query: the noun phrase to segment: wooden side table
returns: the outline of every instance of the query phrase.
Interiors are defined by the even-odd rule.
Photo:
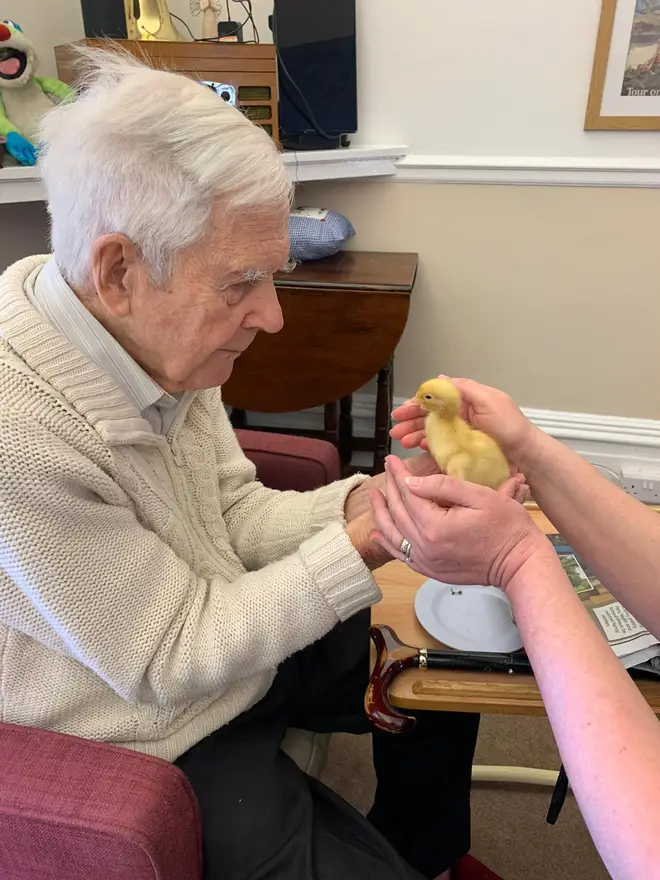
[[[322,432],[292,432],[323,437],[338,446],[343,466],[348,469],[353,451],[373,451],[375,473],[382,471],[390,446],[389,430],[393,396],[393,354],[405,327],[418,261],[417,254],[346,251],[328,259],[301,264],[291,273],[275,277],[284,316],[284,329],[277,335],[260,334],[249,349],[236,363],[232,376],[223,388],[224,402],[233,408],[232,422],[236,428],[259,427],[248,423],[248,412],[283,413],[321,406],[325,408],[325,426]],[[374,438],[353,437],[352,394],[377,375],[378,379]]]
[[[532,675],[443,670],[430,669],[425,671],[407,670],[397,677],[390,691],[392,705],[405,709],[468,712],[485,714],[544,715],[545,711],[540,692]],[[445,648],[423,629],[416,616],[414,608],[415,595],[426,578],[396,560],[378,570],[374,576],[383,593],[383,600],[372,608],[372,623],[388,625],[393,628],[401,640],[411,645],[430,648]],[[638,688],[656,715],[660,715],[660,677],[656,680],[635,680]],[[548,535],[557,531],[540,510],[531,509],[530,514],[538,526]]]

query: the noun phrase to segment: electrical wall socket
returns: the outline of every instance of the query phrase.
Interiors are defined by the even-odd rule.
[[[660,505],[660,474],[651,478],[642,474],[630,474],[622,473],[622,488],[629,494],[645,504],[654,505]]]

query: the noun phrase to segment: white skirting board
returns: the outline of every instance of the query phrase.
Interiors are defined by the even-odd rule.
[[[630,475],[638,475],[660,480],[660,421],[590,414],[562,412],[538,409],[526,409],[526,415],[543,430],[572,448],[593,463],[601,464]],[[323,412],[322,407],[293,413],[271,414],[250,413],[248,418],[251,425],[296,429],[319,430],[323,428]],[[359,393],[353,396],[354,435],[364,437],[373,436],[376,396],[370,393]],[[358,465],[367,464],[368,460],[359,455],[354,462]],[[399,454],[412,454],[398,447],[395,451]],[[400,399],[395,401],[395,406],[404,401]]]

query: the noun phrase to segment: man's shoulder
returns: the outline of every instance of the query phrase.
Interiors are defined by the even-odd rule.
[[[44,408],[48,409],[58,405],[61,398],[20,356],[5,339],[0,337],[0,407],[3,411],[7,410],[12,411],[28,410],[37,412]]]
[[[58,437],[69,445],[89,450],[90,445],[102,445],[102,442],[92,427],[67,401],[33,371],[4,340],[0,339],[0,432],[6,436],[22,425],[22,430],[31,429],[35,436],[44,432]]]

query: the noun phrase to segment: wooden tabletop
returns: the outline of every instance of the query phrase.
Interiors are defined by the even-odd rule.
[[[540,693],[533,676],[442,670],[410,670],[398,676],[390,692],[390,699],[395,706],[406,709],[422,709],[500,714],[544,715],[545,711]],[[383,601],[372,608],[372,623],[389,625],[403,642],[416,647],[440,648],[445,647],[431,637],[418,623],[414,610],[414,595],[426,578],[414,572],[402,563],[393,562],[376,572],[375,578],[383,592]],[[638,680],[639,689],[655,713],[660,716],[660,677],[658,681]],[[548,535],[556,530],[539,510],[531,510],[532,517]]]
[[[410,294],[414,285],[418,263],[418,254],[411,253],[357,251],[345,251],[324,259],[299,263],[291,273],[280,273],[276,275],[275,282],[278,287],[298,287],[361,291],[390,291]]]

